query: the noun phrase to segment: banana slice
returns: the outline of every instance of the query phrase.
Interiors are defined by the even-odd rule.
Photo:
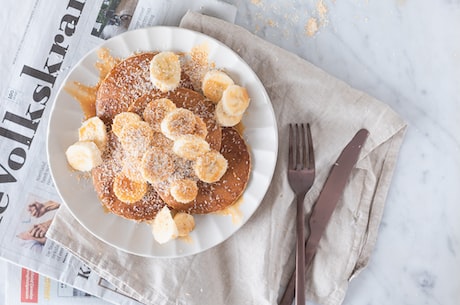
[[[198,116],[195,116],[196,122],[194,133],[192,134],[202,138],[203,139],[205,139],[208,133],[207,127],[206,124],[203,119]]]
[[[116,197],[121,201],[127,203],[135,203],[143,198],[147,191],[147,184],[144,180],[144,182],[130,180],[122,171],[115,176],[113,183],[113,191]]]
[[[107,133],[106,126],[102,120],[99,117],[95,116],[84,121],[78,131],[79,133],[79,141],[91,141],[95,143],[102,152],[103,152],[107,143]]]
[[[237,125],[242,119],[243,115],[235,115],[235,116],[227,114],[223,109],[222,101],[220,101],[216,106],[215,113],[217,122],[222,126],[225,127],[231,127]]]
[[[125,176],[129,179],[133,181],[140,182],[145,182],[145,178],[143,176],[141,171],[142,161],[142,157],[134,156],[127,154],[124,158],[122,162],[122,171]]]
[[[151,226],[154,238],[158,243],[163,244],[173,239],[178,237],[179,232],[176,224],[172,216],[171,212],[167,206],[164,206],[157,214],[154,219]]]
[[[165,136],[173,140],[174,140],[180,136],[188,134],[193,134],[196,129],[196,118],[195,114],[191,111],[187,109],[183,108],[178,108],[167,114],[161,123],[161,130]]]
[[[175,200],[181,203],[187,203],[193,201],[196,197],[198,193],[198,187],[196,181],[189,179],[181,179],[179,180],[173,180],[170,185],[170,193]]]
[[[162,99],[157,99],[149,102],[143,112],[143,117],[146,122],[148,122],[155,131],[161,131],[161,123],[165,116],[170,112],[176,109],[176,105],[170,99],[164,98],[160,98]]]
[[[178,56],[172,52],[160,52],[152,58],[150,65],[150,78],[152,82],[160,91],[165,92],[173,90],[178,87],[181,79],[181,70],[180,61]]]
[[[203,79],[202,86],[202,90],[204,95],[209,99],[215,103],[219,102],[225,89],[229,86],[234,84],[234,82],[227,74],[222,71],[218,70],[211,70],[206,73]]]
[[[159,132],[154,132],[153,134],[152,143],[151,141],[152,146],[165,149],[172,149],[174,141],[173,141],[166,137],[163,133]]]
[[[152,145],[152,141],[154,137],[154,131],[147,122],[143,121],[135,121],[125,126],[121,131],[120,135],[119,140],[125,152],[133,156],[141,157]]]
[[[143,155],[142,161],[141,172],[145,180],[153,184],[158,183],[167,179],[174,173],[175,169],[174,160],[174,156],[169,152],[164,149],[153,147]]]
[[[199,156],[209,151],[210,147],[209,143],[202,138],[198,136],[194,135],[186,135],[178,137],[174,142],[173,147],[173,152],[180,157],[190,160],[194,160]]]
[[[246,89],[243,87],[236,85],[229,85],[223,93],[221,101],[224,112],[229,115],[234,116],[242,115],[245,111],[249,105],[250,99]]]
[[[141,121],[141,117],[137,114],[132,112],[121,112],[114,117],[112,124],[112,130],[114,134],[118,137],[120,137],[122,129],[126,126],[132,123]]]
[[[173,218],[175,223],[178,230],[178,236],[180,237],[184,237],[188,236],[190,232],[192,232],[195,226],[195,224],[194,217],[190,214],[182,212],[178,212]]]
[[[207,183],[211,183],[219,181],[226,171],[228,166],[228,162],[222,154],[215,150],[211,150],[197,158],[194,165],[194,170],[197,177],[202,181]]]
[[[102,155],[100,150],[94,142],[90,141],[79,141],[68,147],[65,153],[67,160],[71,167],[79,171],[89,171],[102,163]]]

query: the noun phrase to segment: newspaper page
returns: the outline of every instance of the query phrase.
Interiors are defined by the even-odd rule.
[[[55,97],[66,75],[82,56],[109,38],[131,29],[156,25],[178,25],[180,19],[187,10],[195,10],[233,22],[236,14],[236,8],[226,3],[215,0],[187,1],[107,0],[88,1],[82,0],[50,1],[37,0],[25,2],[6,1],[0,16],[5,25],[0,30],[2,41],[2,55],[0,59],[0,70],[2,77],[0,90],[0,258],[117,304],[140,304],[134,300],[125,296],[64,249],[46,238],[46,232],[57,210],[63,203],[55,190],[48,166],[46,151],[46,139],[48,119]]]
[[[48,277],[16,265],[9,264],[7,270],[6,276],[8,277],[5,302],[4,304],[11,305],[16,305],[35,304],[39,305],[46,304],[73,305],[83,304],[90,305],[104,305],[111,304],[102,299],[93,296],[87,293],[65,284],[56,281]]]

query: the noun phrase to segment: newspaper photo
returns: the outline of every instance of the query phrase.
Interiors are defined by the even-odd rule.
[[[105,40],[133,29],[157,25],[178,25],[181,18],[187,10],[196,10],[234,23],[236,8],[226,3],[214,0],[184,1],[108,0],[90,1],[78,0],[52,1],[37,0],[28,2],[9,1],[4,3],[1,19],[5,26],[1,27],[2,41],[2,55],[0,59],[0,70],[2,77],[0,88],[0,252],[0,258],[13,264],[24,267],[8,266],[6,291],[0,292],[0,297],[5,295],[12,304],[19,304],[17,294],[24,282],[34,292],[33,300],[48,297],[58,300],[46,304],[64,304],[64,294],[75,295],[75,289],[117,304],[140,304],[124,295],[67,251],[47,238],[46,234],[56,212],[64,203],[56,192],[48,165],[46,143],[48,119],[56,95],[70,69],[88,52],[98,46]],[[104,304],[96,301],[90,302],[85,300],[89,304]],[[65,285],[60,289],[51,288]]]

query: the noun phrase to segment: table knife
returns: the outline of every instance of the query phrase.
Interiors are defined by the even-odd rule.
[[[307,271],[312,261],[317,249],[320,240],[342,194],[352,170],[357,162],[361,149],[369,134],[366,129],[360,129],[343,150],[332,168],[320,194],[314,206],[309,220],[310,234],[305,245],[305,262],[306,266],[305,270]],[[295,270],[294,271],[279,305],[291,305],[294,298],[295,290]]]

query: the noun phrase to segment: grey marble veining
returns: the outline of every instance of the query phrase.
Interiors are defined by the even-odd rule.
[[[226,0],[238,7],[237,23],[259,36],[300,56],[358,89],[362,90],[388,104],[408,122],[409,126],[389,193],[377,243],[367,268],[351,281],[344,305],[403,304],[455,305],[460,303],[460,39],[460,1],[397,0],[389,1],[356,0],[350,1],[328,0],[283,1],[266,0]]]

